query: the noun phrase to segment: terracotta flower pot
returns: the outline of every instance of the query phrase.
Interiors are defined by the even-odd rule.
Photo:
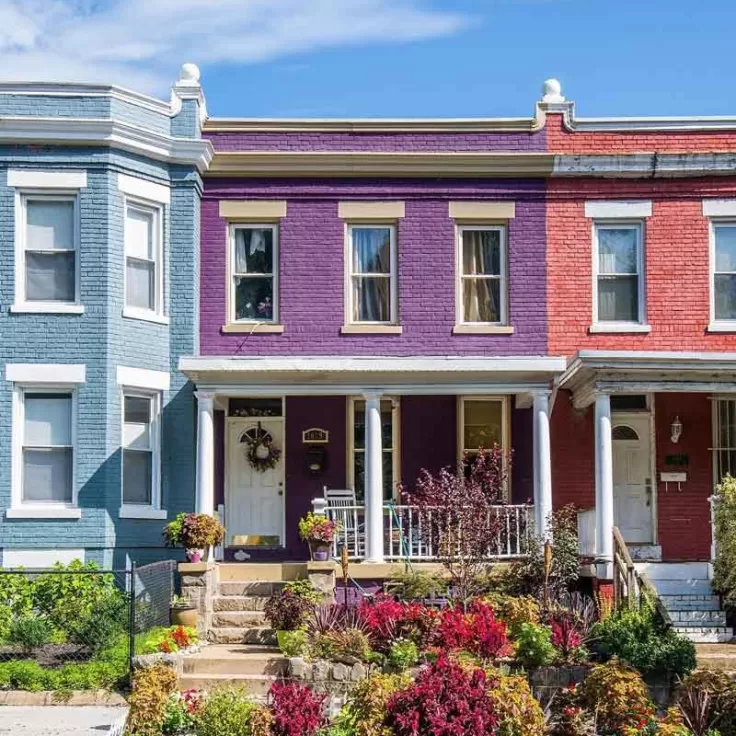
[[[196,629],[198,622],[198,611],[196,607],[192,606],[188,607],[170,607],[170,622],[171,626],[182,626]]]

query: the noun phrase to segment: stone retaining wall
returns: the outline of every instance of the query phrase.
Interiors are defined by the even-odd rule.
[[[318,692],[326,692],[332,695],[343,695],[349,692],[357,682],[366,677],[372,672],[376,670],[375,666],[365,664],[358,662],[351,664],[323,660],[307,661],[301,657],[291,657],[289,661],[288,670],[289,676],[305,683]]]

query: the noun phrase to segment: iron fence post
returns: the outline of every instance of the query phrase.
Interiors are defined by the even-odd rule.
[[[135,653],[135,619],[136,597],[136,563],[133,561],[131,565],[130,574],[130,597],[129,620],[129,684],[132,688],[133,676],[133,660]]]

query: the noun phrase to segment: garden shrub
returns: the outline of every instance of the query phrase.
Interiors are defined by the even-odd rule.
[[[409,571],[393,576],[392,581],[392,592],[407,601],[427,599],[446,595],[448,591],[448,581],[440,574],[424,571]]]
[[[565,611],[558,611],[550,616],[551,642],[557,651],[562,662],[568,664],[586,660],[588,653],[583,646],[583,636],[578,626],[578,622],[574,615]]]
[[[195,736],[255,736],[254,731],[256,724],[263,722],[262,707],[253,702],[244,688],[232,688],[226,687],[213,690],[207,697],[199,710],[195,724]]]
[[[544,713],[539,703],[532,693],[526,677],[520,676],[501,676],[495,682],[493,687],[490,691],[490,696],[499,719],[498,726],[498,736],[544,736],[545,722]]]
[[[6,639],[9,644],[18,645],[27,653],[46,644],[51,640],[52,634],[51,626],[47,620],[32,613],[28,613],[17,617],[11,622],[7,634]]]
[[[685,723],[694,733],[699,734],[716,727],[725,736],[736,736],[736,685],[727,673],[713,670],[701,670],[688,675],[679,685],[675,694],[675,701]]]
[[[171,627],[155,627],[140,635],[136,636],[135,643],[135,654],[140,655],[159,653],[172,653],[189,647],[198,643],[199,639],[196,629],[190,627],[175,626]]]
[[[178,683],[176,674],[174,670],[162,664],[157,664],[149,668],[139,669],[134,673],[131,693],[129,697],[130,711],[128,721],[128,731],[136,736],[158,736],[170,696],[177,690]]]
[[[552,643],[550,630],[546,627],[539,624],[526,623],[520,625],[516,637],[516,659],[526,667],[538,667],[551,664],[555,657],[555,649]]]
[[[358,618],[368,631],[372,644],[377,651],[388,651],[391,641],[398,636],[399,626],[405,612],[405,605],[383,594],[378,594],[373,600],[363,599],[356,610]]]
[[[714,505],[714,536],[716,544],[716,557],[713,570],[713,587],[715,591],[722,595],[724,604],[730,609],[736,608],[736,479],[728,473],[715,488],[713,501]]]
[[[299,593],[285,589],[283,591],[270,597],[264,608],[264,614],[271,627],[278,631],[294,631],[306,625],[308,617],[315,607],[314,603]]]
[[[32,581],[26,575],[13,573],[0,575],[0,643],[6,640],[8,630],[12,621],[17,618],[32,613],[33,609],[33,588]]]
[[[399,670],[407,669],[416,665],[419,660],[419,650],[417,646],[412,640],[401,639],[392,643],[387,657],[388,663],[392,668]]]
[[[598,732],[600,736],[621,736],[626,733],[625,729],[637,723],[647,724],[653,720],[655,711],[650,699],[647,687],[638,672],[614,659],[607,663],[594,667],[580,687],[581,703],[591,712],[596,714]]]
[[[442,657],[436,664],[430,665],[421,671],[413,684],[391,696],[387,704],[387,724],[392,730],[393,736],[455,736],[460,733],[466,736],[486,736],[494,733],[499,721],[493,702],[488,694],[488,683],[486,673],[480,668],[468,670]]]
[[[322,603],[324,597],[322,593],[314,588],[308,579],[300,579],[287,582],[284,585],[283,590],[301,597],[308,601],[314,605],[318,605]]]
[[[311,648],[312,657],[352,662],[359,661],[366,662],[370,660],[372,653],[368,636],[360,628],[350,628],[342,630],[337,630],[320,635],[314,641]]]
[[[302,629],[294,631],[280,631],[278,637],[278,642],[281,653],[289,657],[293,657],[302,656],[308,648],[308,641],[307,632]]]
[[[447,649],[465,649],[485,660],[506,656],[512,652],[508,639],[506,626],[503,622],[496,620],[493,608],[479,599],[471,604],[467,614],[458,607],[443,609],[437,630],[436,641],[437,646]]]
[[[319,695],[306,686],[293,682],[280,683],[276,682],[271,686],[268,696],[268,702],[272,720],[271,727],[271,736],[315,736],[320,729],[326,725],[325,708],[326,694]]]
[[[671,677],[684,677],[696,667],[695,649],[692,643],[672,629],[667,629],[657,620],[653,607],[646,603],[637,608],[621,608],[597,623],[592,630],[596,650],[603,660],[615,657],[633,666],[643,674],[665,674]]]
[[[171,694],[166,704],[161,725],[161,733],[165,736],[178,736],[193,733],[197,717],[203,704],[203,697],[198,691],[190,689],[183,693],[177,692]]]
[[[386,725],[388,701],[395,693],[410,686],[411,680],[407,674],[373,674],[359,682],[352,691],[349,700],[336,717],[333,729],[341,736],[392,736],[392,730]]]
[[[484,598],[493,608],[498,619],[505,622],[512,636],[515,636],[521,624],[527,623],[536,624],[540,622],[541,611],[538,601],[530,596],[511,596],[500,593],[492,593]]]
[[[596,721],[594,714],[584,709],[579,687],[572,686],[568,688],[558,690],[547,705],[547,736],[597,736]]]
[[[91,614],[75,624],[74,628],[69,637],[71,641],[87,645],[95,653],[107,648],[127,631],[129,613],[128,602],[125,596],[115,594],[103,598]]]

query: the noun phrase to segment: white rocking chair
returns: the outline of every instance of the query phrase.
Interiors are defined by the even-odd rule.
[[[323,490],[328,509],[330,509],[330,517],[340,525],[340,529],[337,535],[335,547],[338,554],[340,547],[344,545],[351,557],[363,557],[365,549],[365,526],[359,519],[355,491],[351,489],[329,489],[325,486]]]

